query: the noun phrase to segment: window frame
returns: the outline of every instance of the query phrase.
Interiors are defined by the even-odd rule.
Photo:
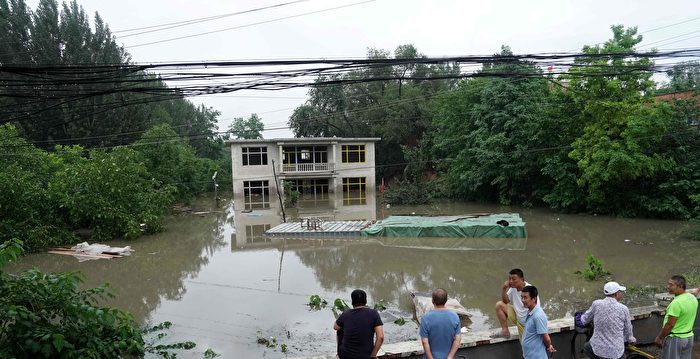
[[[268,165],[268,157],[267,146],[249,146],[247,147],[241,147],[242,166],[259,166]],[[251,158],[258,159],[260,163],[251,164]]]
[[[246,210],[259,209],[265,209],[270,208],[270,189],[268,180],[260,180],[256,181],[243,181],[243,190],[244,206]],[[259,190],[260,199],[254,200],[253,195],[253,190]]]
[[[357,205],[367,205],[367,177],[342,177],[342,201],[344,206]],[[353,195],[354,191],[357,191],[357,195]],[[358,187],[354,190],[353,187]]]
[[[348,144],[346,145],[341,145],[341,163],[366,163],[366,144]],[[351,161],[351,156],[357,156],[357,160]]]

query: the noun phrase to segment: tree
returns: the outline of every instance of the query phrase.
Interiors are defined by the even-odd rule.
[[[379,65],[349,72],[342,75],[320,76],[316,81],[316,85],[309,90],[309,98],[306,103],[296,108],[288,123],[297,137],[321,136],[354,137],[379,137],[383,139],[376,144],[377,175],[381,177],[390,177],[403,173],[404,163],[413,160],[405,158],[401,145],[418,146],[431,124],[430,104],[437,94],[448,91],[454,86],[455,80],[449,78],[459,74],[459,68],[456,64],[446,65],[427,65],[408,62],[400,65]],[[424,57],[413,45],[400,45],[394,52],[394,58],[413,59]],[[368,49],[368,59],[387,59],[391,57],[391,52],[377,49]],[[348,84],[336,85],[328,85],[327,82],[348,81]]]
[[[689,91],[693,90],[696,91],[700,90],[700,61],[688,61],[674,66],[671,70],[667,71],[667,74],[670,78],[670,82],[660,87],[656,94]]]
[[[547,110],[550,105],[550,86],[539,70],[530,64],[510,61],[504,58],[513,55],[508,47],[503,47],[500,54],[505,60],[485,65],[480,73],[487,76],[462,81],[456,90],[439,96],[434,105],[432,141],[436,159],[442,160],[439,167],[444,175],[443,179],[450,192],[462,198],[496,200],[503,204],[518,203],[530,203],[534,200],[546,181],[540,170],[546,158],[546,154],[533,151],[542,148],[551,147],[560,141],[557,131]],[[498,74],[508,74],[510,78],[501,78]]]
[[[247,120],[241,117],[235,118],[229,127],[229,133],[233,136],[238,139],[262,139],[262,132],[264,129],[264,125],[261,120],[257,114],[252,114]]]

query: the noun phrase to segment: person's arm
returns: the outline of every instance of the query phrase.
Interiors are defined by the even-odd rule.
[[[452,346],[446,358],[447,359],[453,359],[456,354],[457,350],[458,350],[461,343],[461,334],[456,334],[453,340]]]
[[[628,309],[627,308],[625,315],[625,320],[623,332],[624,332],[624,338],[626,338],[628,343],[632,344],[636,343],[636,339],[633,335],[633,328],[631,322],[631,316]]]
[[[379,325],[374,328],[376,338],[375,340],[375,344],[370,357],[372,358],[376,358],[380,348],[383,343],[384,339],[383,325]]]
[[[334,322],[333,328],[336,332],[337,331],[342,329],[342,327],[341,327],[336,323],[338,322]]]
[[[508,292],[510,288],[509,283],[507,280],[503,285],[502,288],[501,297],[502,295],[502,302],[506,304],[510,303],[509,297],[508,296]]]
[[[546,334],[543,334],[543,341],[545,345],[546,350],[551,353],[556,352],[556,349],[553,347],[551,339],[548,333],[544,333]]]
[[[595,316],[595,311],[596,303],[595,300],[589,309],[588,307],[588,309],[585,313],[581,314],[581,320],[583,324],[587,324],[591,322]]]
[[[430,350],[429,339],[426,337],[421,337],[421,341],[424,351],[426,359],[434,359],[434,358]]]
[[[672,330],[676,323],[677,319],[677,317],[669,315],[667,323],[664,326],[661,331],[655,339],[655,344],[660,347],[664,345],[663,344],[665,338]]]

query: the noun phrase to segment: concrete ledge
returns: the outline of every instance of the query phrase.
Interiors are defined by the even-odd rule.
[[[520,349],[516,327],[510,327],[511,336],[507,338],[491,338],[490,335],[499,329],[462,333],[462,340],[458,351],[458,355],[465,355],[469,357],[490,358],[517,358],[521,356]],[[660,328],[665,312],[665,307],[655,305],[643,307],[631,308],[630,313],[633,318],[634,333],[639,343],[652,343]],[[571,352],[571,340],[575,332],[574,318],[571,317],[549,320],[548,329],[554,345],[558,352],[567,353]],[[384,344],[379,354],[379,358],[387,359],[408,358],[422,358],[424,353],[422,343],[418,340],[395,343]],[[301,357],[297,359],[336,359],[336,354],[324,354],[313,356]]]

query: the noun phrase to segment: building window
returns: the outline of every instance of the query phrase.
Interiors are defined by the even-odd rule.
[[[270,208],[269,181],[244,181],[244,197],[245,209],[255,209]]]
[[[242,166],[263,165],[267,165],[267,147],[242,147]]]
[[[356,177],[352,178],[342,178],[343,190],[343,205],[362,205],[367,203],[366,194],[366,177]]]
[[[297,146],[295,147],[283,147],[283,164],[310,163],[328,163],[327,146]]]
[[[365,145],[342,145],[342,163],[365,163]]]
[[[329,183],[328,179],[294,179],[290,180],[284,180],[290,182],[290,191],[296,191],[300,193],[299,200],[300,203],[321,204],[329,202]]]
[[[259,225],[246,225],[246,243],[250,244],[257,243],[267,243],[272,242],[270,238],[264,236],[264,233],[271,228],[271,224],[263,224]]]

